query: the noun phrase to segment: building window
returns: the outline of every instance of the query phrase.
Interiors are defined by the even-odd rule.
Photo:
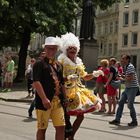
[[[133,16],[132,14],[133,18],[132,16],[133,24],[138,24],[138,18],[139,14],[138,10],[134,10],[133,12]]]
[[[117,55],[118,49],[118,44],[116,43],[114,43],[114,46],[113,55]]]
[[[110,33],[114,32],[113,31],[113,22],[110,22]]]
[[[103,49],[103,44],[101,42],[100,47],[100,52],[102,55]]]
[[[115,33],[118,32],[118,21],[115,21],[115,28],[114,29]]]
[[[107,46],[108,45],[104,44],[103,49],[104,50],[103,53],[105,56],[107,51]]]
[[[126,11],[123,15],[123,24],[124,26],[128,26],[129,20],[129,13],[127,12]]]
[[[132,33],[132,46],[136,46],[137,45],[137,41],[138,35],[137,33]]]
[[[108,55],[111,56],[112,56],[112,44],[110,42],[108,50]]]
[[[123,34],[122,39],[122,43],[123,45],[122,46],[124,47],[128,45],[128,34]]]
[[[106,21],[104,24],[104,34],[107,34],[108,32],[108,23]]]

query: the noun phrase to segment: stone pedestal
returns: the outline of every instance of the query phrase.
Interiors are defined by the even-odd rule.
[[[81,46],[79,55],[81,59],[82,58],[84,64],[86,68],[86,70],[89,74],[90,73],[94,70],[97,70],[98,66],[98,49],[99,51],[97,41],[95,39],[89,40],[88,40],[82,39],[84,40],[80,40]],[[92,86],[92,83],[94,86],[95,82],[95,79],[90,82],[88,82],[88,86]]]
[[[96,69],[98,68],[98,45],[96,41],[97,40],[92,39],[94,40],[80,40],[81,46],[80,52],[79,54],[83,61],[86,67],[87,72],[91,72]]]

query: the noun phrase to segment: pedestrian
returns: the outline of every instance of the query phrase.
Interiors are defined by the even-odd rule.
[[[14,59],[13,61],[12,56],[9,55],[7,58],[7,61],[5,65],[5,70],[4,74],[5,72],[4,79],[4,85],[5,89],[2,90],[4,91],[9,91],[10,92],[13,85],[13,78],[14,74],[15,64]]]
[[[108,79],[105,85],[105,88],[107,88],[107,92],[108,106],[108,112],[106,113],[111,114],[115,114],[117,101],[116,100],[117,89],[116,89],[111,85],[111,81],[113,80],[116,81],[117,79],[116,80],[118,73],[118,71],[116,67],[115,68],[116,60],[115,58],[110,58],[109,62],[110,68],[109,72],[110,71]],[[113,110],[112,108],[113,106]]]
[[[118,60],[116,63],[116,66],[118,70],[118,76],[120,77],[124,74],[123,69],[123,67],[122,67],[120,62]],[[117,90],[117,92],[116,99],[119,100],[120,99],[121,89],[121,83],[120,86]]]
[[[98,98],[89,90],[82,84],[81,79],[85,80],[87,81],[92,79],[93,78],[93,74],[87,74],[87,72],[85,72],[85,67],[81,59],[77,56],[80,49],[80,44],[79,40],[74,34],[70,33],[66,33],[64,36],[63,34],[61,38],[62,40],[62,44],[63,44],[61,48],[62,54],[61,53],[58,57],[58,61],[63,65],[63,75],[65,80],[66,94],[68,102],[66,109],[67,110],[67,114],[71,116],[72,115],[76,116],[76,118],[72,126],[72,133],[69,134],[71,135],[67,135],[69,140],[74,140],[75,133],[76,133],[80,126],[84,118],[84,113],[91,112],[95,110],[95,109],[99,109],[101,106],[99,102],[98,103]],[[66,125],[66,131],[67,129],[67,123]],[[69,118],[66,119],[70,119],[70,116]],[[66,120],[66,121],[70,122],[67,120]]]
[[[123,75],[123,67],[121,66],[121,62],[117,61],[116,64],[116,66],[118,70],[118,75],[121,76]]]
[[[28,114],[29,118],[32,118],[32,113],[35,107],[35,97],[32,101],[28,110]],[[39,59],[42,60],[46,57],[46,52],[44,51],[43,50],[40,54]],[[33,88],[33,92],[35,92],[35,89],[32,87]]]
[[[45,40],[45,44],[44,51],[46,52],[46,56],[43,60],[39,60],[34,64],[33,71],[33,81],[34,79],[33,85],[36,91],[35,103],[36,109],[37,120],[38,128],[37,132],[36,137],[37,140],[45,140],[45,133],[48,126],[49,119],[51,118],[56,131],[55,135],[55,139],[58,140],[64,140],[65,121],[64,116],[64,112],[61,104],[60,101],[59,95],[63,93],[63,94],[65,98],[65,91],[63,78],[62,69],[61,65],[55,60],[55,58],[58,48],[61,44],[59,39],[54,37],[47,37]]]
[[[43,50],[40,54],[39,59],[42,60],[46,57],[46,52],[44,51]]]
[[[34,97],[34,90],[32,86],[33,82],[33,65],[34,65],[36,60],[34,59],[36,58],[31,58],[30,63],[28,66],[26,71],[25,72],[25,77],[27,78],[27,82],[28,96],[26,97]]]
[[[107,93],[106,87],[105,89],[104,85],[106,84],[109,74],[109,70],[108,65],[109,67],[109,61],[106,59],[102,59],[100,62],[100,66],[98,70],[102,70],[104,72],[104,76],[100,75],[101,76],[97,77],[96,84],[96,91],[101,99],[102,100],[102,104],[101,109],[99,112],[106,112],[106,110],[105,103],[106,103],[104,95]]]
[[[122,65],[125,67],[125,74],[124,78],[120,78],[121,80],[125,80],[125,90],[123,91],[119,102],[117,111],[116,116],[114,120],[109,122],[109,124],[119,125],[120,123],[123,111],[124,105],[126,102],[126,101],[128,102],[127,105],[130,111],[130,115],[132,119],[132,120],[129,124],[128,122],[128,126],[137,126],[138,124],[137,120],[136,113],[134,106],[134,103],[137,92],[138,94],[139,89],[139,85],[137,75],[135,69],[133,65],[130,61],[130,56],[128,55],[122,55],[121,60]]]

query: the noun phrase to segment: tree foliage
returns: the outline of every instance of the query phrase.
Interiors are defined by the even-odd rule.
[[[3,46],[3,47],[10,46],[15,46],[19,45],[20,47],[19,57],[18,74],[17,76],[21,79],[23,78],[25,69],[25,65],[27,53],[28,46],[30,41],[31,33],[35,32],[36,33],[44,34],[48,36],[53,35],[60,35],[66,32],[72,31],[73,27],[73,19],[75,18],[77,10],[80,6],[82,9],[82,5],[84,0],[0,0],[0,47]],[[102,9],[104,9],[113,4],[113,3],[119,1],[117,0],[92,0],[95,6],[99,5]]]
[[[9,42],[10,45],[14,44],[10,41],[16,42],[21,39],[20,38],[22,34],[25,30],[25,28],[27,28],[31,30],[31,32],[43,33],[48,35],[52,35],[61,34],[67,31],[71,31],[72,29],[72,22],[75,15],[75,8],[77,7],[76,3],[72,0],[22,0],[1,0],[0,5],[1,10],[0,11],[0,39],[2,44],[0,44],[5,46],[7,43],[5,42]]]
[[[46,36],[53,35],[59,35],[72,30],[72,25],[73,19],[75,16],[75,10],[77,7],[76,1],[72,0],[20,0],[1,0],[0,3],[0,41],[0,46],[11,46],[20,45],[19,57],[18,72],[17,77],[21,77],[17,79],[22,79],[24,76],[25,67],[25,63],[26,59],[28,46],[30,41],[31,33],[35,32],[38,33],[48,35]]]
[[[25,30],[25,28],[27,28],[31,30],[31,32],[35,32],[50,35],[59,35],[67,31],[71,31],[72,30],[72,26],[73,18],[74,20],[76,14],[76,10],[78,7],[82,7],[82,1],[84,0],[1,0],[0,3],[0,46],[4,46],[11,45],[9,46],[17,45],[17,43],[20,43],[22,34]],[[110,6],[114,3],[119,1],[121,0],[105,0],[107,1],[99,0],[92,0],[95,6],[99,6],[103,9],[105,9]]]

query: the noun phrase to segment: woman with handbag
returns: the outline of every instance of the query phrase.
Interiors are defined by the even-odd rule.
[[[108,78],[109,72],[109,67],[108,69],[109,63],[107,59],[102,59],[100,62],[100,66],[98,70],[102,70],[104,74],[104,76],[100,75],[97,77],[96,84],[96,91],[101,99],[102,100],[102,104],[101,109],[99,112],[106,112],[105,101],[104,93],[105,95],[107,92],[106,87],[105,89],[104,84],[106,84]]]
[[[118,73],[118,71],[116,67],[115,68],[116,60],[115,58],[111,58],[109,61],[110,67],[110,72],[109,77],[105,85],[105,87],[107,88],[107,92],[108,104],[108,108],[109,106],[108,111],[107,113],[110,114],[115,114],[117,101],[116,102],[117,89],[115,88],[111,85],[111,81],[115,81]],[[113,106],[113,111],[112,109]]]

